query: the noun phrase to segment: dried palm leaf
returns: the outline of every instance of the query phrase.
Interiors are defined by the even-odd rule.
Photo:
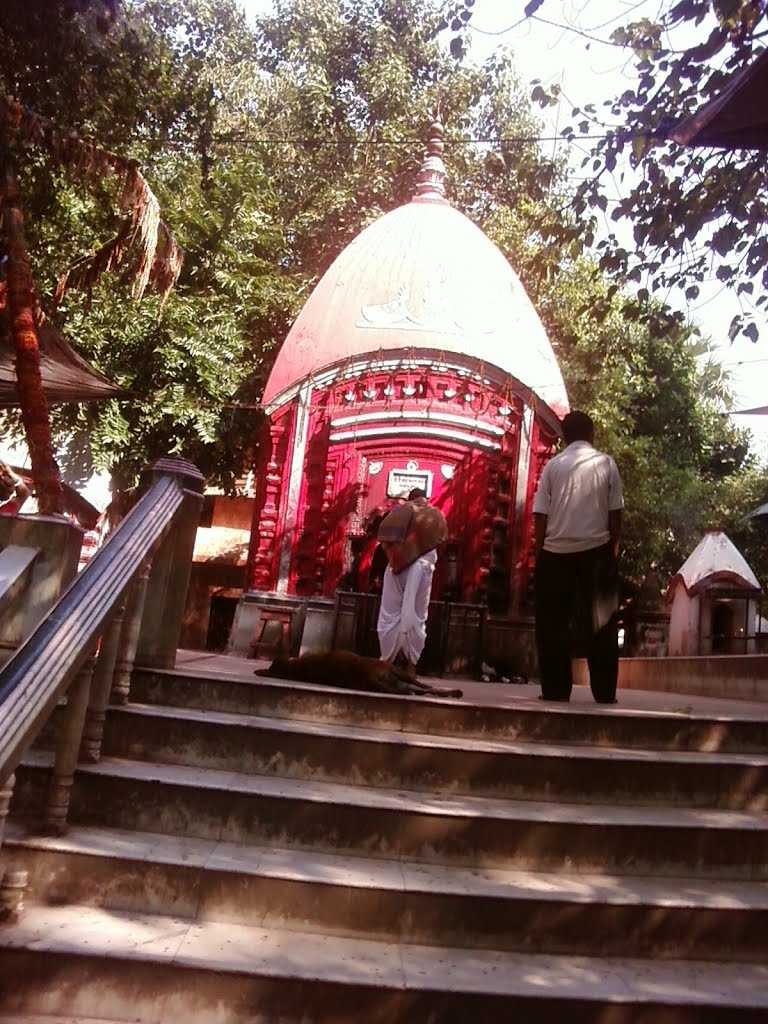
[[[122,158],[101,148],[74,132],[61,130],[56,124],[10,98],[0,95],[0,137],[14,138],[22,144],[42,147],[56,163],[71,173],[92,182],[99,182],[109,175],[117,177],[122,183],[120,206],[124,219],[116,235],[94,252],[84,257],[58,279],[55,296],[58,303],[69,288],[80,288],[89,293],[103,274],[127,263],[129,256],[134,260],[128,271],[134,297],[140,301],[148,287],[158,291],[164,299],[178,280],[183,261],[183,252],[160,217],[160,204],[135,161]]]

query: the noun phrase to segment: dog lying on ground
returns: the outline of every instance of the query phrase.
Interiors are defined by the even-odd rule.
[[[323,653],[307,654],[297,657],[277,657],[268,668],[255,671],[254,675],[316,684],[320,685],[382,693],[408,695],[432,695],[455,698],[462,698],[462,690],[436,687],[412,678],[403,669],[380,660],[362,656],[346,651],[332,651]]]

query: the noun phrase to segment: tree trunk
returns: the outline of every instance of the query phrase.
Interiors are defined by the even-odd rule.
[[[54,457],[47,400],[43,390],[38,339],[34,319],[35,302],[34,288],[24,234],[24,225],[18,184],[12,161],[6,158],[2,170],[2,214],[4,241],[7,256],[6,273],[7,280],[6,307],[9,329],[15,349],[17,385],[22,416],[31,462],[31,470],[40,512],[47,514],[63,513],[64,499],[59,469]]]

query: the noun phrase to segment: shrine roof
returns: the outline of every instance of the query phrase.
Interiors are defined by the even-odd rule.
[[[420,172],[415,199],[373,221],[341,252],[313,291],[285,339],[267,383],[263,400],[268,407],[285,398],[292,387],[320,371],[364,355],[395,351],[458,353],[495,367],[522,384],[560,415],[568,410],[567,394],[554,353],[538,315],[517,275],[497,246],[470,220],[445,200],[441,151],[433,133],[428,157]]]
[[[727,583],[746,590],[761,590],[761,586],[753,571],[742,555],[724,532],[717,530],[710,530],[705,535],[674,577],[670,585],[671,594],[677,581],[682,581],[689,593],[697,593],[709,585],[717,583]]]
[[[69,344],[63,336],[48,320],[37,325],[37,331],[40,354],[40,366],[43,389],[48,403],[92,401],[122,396],[124,392],[83,359]],[[0,408],[18,407],[20,403],[18,392],[16,370],[16,352],[8,332],[0,331]]]
[[[692,115],[679,123],[669,133],[670,137],[682,145],[735,149],[741,148],[763,150],[768,149],[768,119],[764,99],[768,81],[768,50],[763,50],[751,64],[738,73],[731,75],[721,92]]]

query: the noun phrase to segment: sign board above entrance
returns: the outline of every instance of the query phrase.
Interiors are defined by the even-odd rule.
[[[410,492],[415,488],[419,488],[425,491],[427,498],[431,497],[432,489],[433,475],[431,471],[417,469],[409,467],[402,469],[393,469],[388,473],[387,496],[391,498],[407,498]]]

